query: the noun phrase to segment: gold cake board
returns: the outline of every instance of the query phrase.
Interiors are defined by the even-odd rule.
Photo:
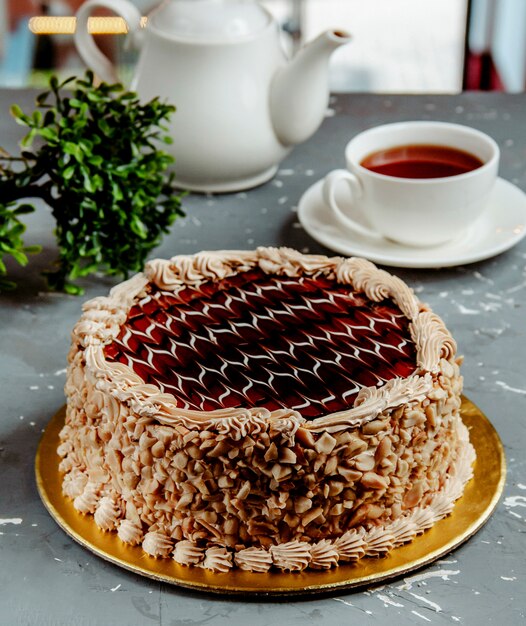
[[[210,593],[279,596],[324,593],[368,585],[404,574],[431,563],[460,545],[480,529],[495,509],[504,487],[506,468],[503,446],[497,433],[488,419],[475,404],[463,396],[461,415],[470,432],[470,438],[477,455],[473,478],[467,485],[463,496],[457,501],[453,513],[410,542],[393,550],[385,558],[365,558],[353,564],[344,564],[330,570],[316,571],[307,570],[299,573],[272,572],[261,574],[234,569],[224,574],[216,573],[200,568],[182,566],[170,559],[155,559],[146,554],[141,548],[123,544],[115,532],[104,532],[98,528],[91,515],[84,516],[75,510],[71,500],[62,495],[62,476],[58,468],[60,459],[56,452],[65,415],[64,407],[51,419],[41,439],[35,461],[37,487],[43,502],[51,515],[64,531],[83,546],[105,560],[138,574],[167,583]]]

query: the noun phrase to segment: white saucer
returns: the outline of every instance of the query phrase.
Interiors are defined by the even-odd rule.
[[[471,263],[490,258],[507,250],[518,243],[526,234],[526,196],[519,188],[507,181],[498,178],[490,198],[488,208],[484,215],[460,237],[446,244],[429,248],[415,248],[396,243],[386,239],[377,240],[359,235],[349,229],[328,209],[323,200],[321,190],[323,181],[318,181],[303,194],[298,205],[298,217],[303,227],[311,237],[326,247],[344,255],[364,257],[376,263],[394,267],[421,268],[447,267]]]

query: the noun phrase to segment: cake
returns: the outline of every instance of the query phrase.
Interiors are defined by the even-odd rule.
[[[148,262],[143,272],[112,289],[109,296],[88,301],[73,332],[66,386],[67,410],[58,450],[65,494],[80,514],[92,515],[95,525],[152,556],[223,573],[235,567],[254,572],[326,569],[367,557],[378,557],[411,540],[450,513],[472,475],[475,454],[460,415],[462,381],[455,342],[441,319],[417,298],[402,280],[361,259],[305,255],[287,248],[259,248],[255,251],[217,251]]]

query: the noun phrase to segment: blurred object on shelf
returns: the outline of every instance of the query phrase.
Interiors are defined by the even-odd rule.
[[[34,10],[33,3],[19,0],[15,3],[11,0],[0,0],[0,86],[18,87],[26,85],[32,68],[34,53],[35,39],[28,29],[28,19],[26,11]]]
[[[75,16],[61,17],[35,16],[29,19],[29,28],[35,35],[56,34],[74,34],[76,30],[77,20]],[[111,17],[90,17],[88,20],[88,32],[91,34],[118,34],[123,35],[127,34],[128,30],[127,24],[123,18],[110,16]],[[141,27],[145,27],[147,22],[147,17],[143,17],[141,21]]]
[[[463,87],[467,90],[492,90],[512,92],[523,92],[526,86],[526,2],[522,0],[470,0],[468,14],[468,31],[466,42]]]
[[[43,19],[66,18],[73,16],[84,0],[0,0],[0,43],[2,39],[2,33],[4,29],[4,56],[0,55],[0,86],[21,87],[29,85],[38,86],[46,84],[49,74],[69,75],[82,72],[83,68],[73,44],[72,35],[64,32],[46,33],[35,35],[30,28],[31,18],[38,16]],[[113,38],[99,37],[96,42],[108,55],[116,55]],[[107,15],[101,12],[101,16]]]
[[[282,30],[289,35],[293,44],[293,50],[295,51],[302,46],[302,29],[306,16],[306,3],[302,0],[288,0],[289,7],[286,18],[282,23]]]
[[[3,53],[0,59],[0,86],[13,87],[21,87],[27,85],[33,66],[34,50],[36,41],[34,37],[28,28],[27,20],[23,19],[18,24],[15,30],[3,33]]]
[[[498,75],[492,56],[492,44],[497,3],[495,0],[469,0],[468,11],[466,45],[464,68],[463,86],[464,90],[481,90],[486,91],[502,89],[502,84]]]

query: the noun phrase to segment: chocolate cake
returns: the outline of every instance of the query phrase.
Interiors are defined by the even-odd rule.
[[[385,555],[449,514],[472,474],[474,452],[459,414],[462,383],[455,343],[442,321],[399,279],[363,260],[304,255],[289,249],[260,248],[255,251],[218,251],[149,262],[143,273],[114,288],[109,296],[89,301],[74,331],[66,389],[68,404],[59,450],[64,491],[80,513],[91,514],[101,530],[117,532],[123,542],[140,546],[149,555],[222,572],[236,566],[250,571],[324,569],[365,557]]]

